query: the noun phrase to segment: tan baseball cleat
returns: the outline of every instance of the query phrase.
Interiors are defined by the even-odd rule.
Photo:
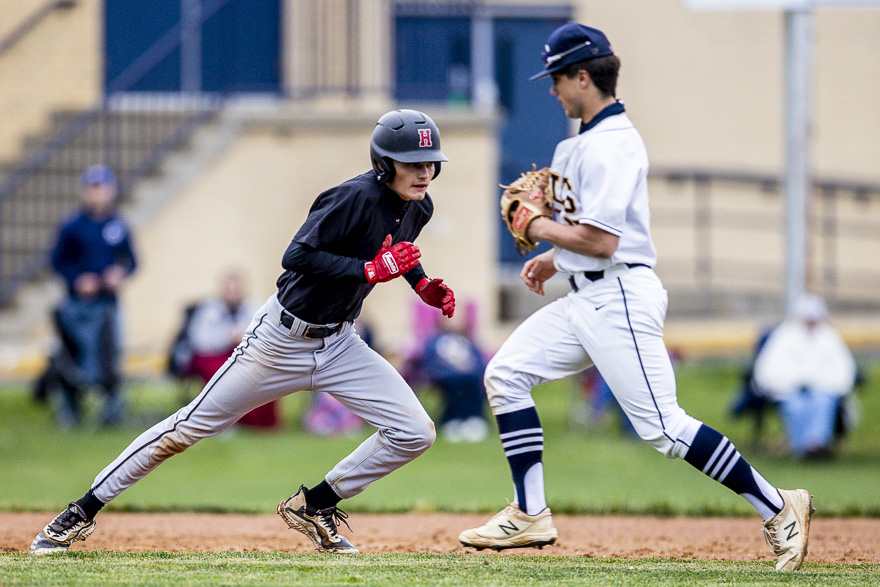
[[[778,489],[784,503],[783,509],[775,516],[764,522],[764,534],[766,542],[778,559],[775,570],[797,570],[801,565],[808,552],[808,541],[811,516],[815,510],[812,506],[812,497],[805,489],[788,490]]]
[[[459,539],[462,545],[480,550],[487,548],[498,551],[511,548],[533,547],[541,549],[543,546],[553,544],[559,535],[552,522],[551,511],[549,507],[534,515],[529,515],[523,512],[516,503],[512,503],[492,518],[483,526],[465,531],[460,534]]]

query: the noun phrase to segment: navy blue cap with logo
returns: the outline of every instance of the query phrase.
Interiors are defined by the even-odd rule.
[[[574,22],[569,22],[550,33],[541,56],[545,69],[530,77],[528,81],[534,81],[548,76],[576,62],[593,59],[614,54],[609,41],[602,31]]]

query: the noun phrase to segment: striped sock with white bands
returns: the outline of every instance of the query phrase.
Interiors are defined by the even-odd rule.
[[[733,467],[741,457],[741,455],[731,442],[726,437],[722,437],[722,441],[718,446],[703,469],[702,472],[719,482],[723,483]]]
[[[742,456],[729,439],[710,427],[702,424],[687,451],[682,458],[691,465],[743,497],[753,505],[762,517],[767,518],[779,512],[784,504],[777,490],[762,477]]]
[[[500,436],[506,457],[508,457],[529,452],[543,452],[543,432],[542,428],[533,428],[531,429],[522,430],[501,434]]]
[[[525,513],[534,515],[546,507],[544,492],[542,458],[544,442],[543,430],[535,408],[532,406],[521,410],[497,415],[500,437],[511,471],[514,484],[516,502]]]

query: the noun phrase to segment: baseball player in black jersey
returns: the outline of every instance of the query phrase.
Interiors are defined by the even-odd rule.
[[[413,242],[433,215],[433,203],[426,190],[447,159],[441,150],[438,128],[426,114],[412,110],[397,110],[382,115],[373,132],[370,151],[373,169],[320,194],[281,260],[284,270],[277,282],[278,289],[257,312],[237,349],[191,403],[139,436],[97,476],[88,492],[41,530],[30,547],[34,554],[66,551],[74,541],[86,539],[95,529],[95,516],[102,507],[169,458],[206,437],[218,434],[257,406],[304,389],[329,393],[378,430],[311,488],[302,487],[276,510],[288,525],[309,537],[320,552],[355,553],[359,552],[336,528],[347,516],[336,504],[363,491],[366,486],[421,455],[435,440],[434,425],[408,385],[386,360],[367,346],[352,325],[374,284],[403,276],[423,300],[451,318],[455,305],[453,291],[440,279],[429,279],[419,262],[420,252]]]

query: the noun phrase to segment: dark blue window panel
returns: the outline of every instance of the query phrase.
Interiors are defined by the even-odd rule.
[[[554,19],[535,19],[501,18],[494,21],[496,63],[495,68],[499,97],[506,115],[498,131],[501,147],[499,177],[499,183],[509,183],[518,177],[521,172],[530,169],[533,163],[539,167],[550,166],[555,145],[568,136],[568,120],[555,97],[549,94],[551,82],[548,78],[529,83],[528,78],[543,68],[540,58],[544,43],[551,32],[567,21]],[[514,241],[499,216],[498,254],[500,262],[518,264],[524,260],[515,250]],[[526,257],[541,253],[551,247],[543,242],[536,252]]]
[[[201,42],[201,86],[203,91],[222,93],[253,92],[281,92],[281,0],[230,0],[203,23]],[[106,50],[105,69],[105,87],[109,88],[122,72],[180,21],[181,0],[151,0],[147,2],[132,2],[128,0],[106,0],[105,37]],[[179,91],[181,87],[180,71],[181,57],[179,46],[175,46],[163,59],[133,84],[120,88],[125,91]]]
[[[205,92],[279,92],[281,88],[281,38],[280,34],[281,10],[279,0],[234,0],[222,8],[204,23],[202,38],[202,87]]]
[[[152,0],[145,2],[132,2],[128,0],[106,0],[105,9],[105,40],[106,48],[105,71],[105,87],[109,87],[128,66],[173,27],[177,24],[180,18],[180,0]],[[180,87],[180,53],[179,48],[173,51],[154,68],[132,86],[121,88],[125,91],[177,91]]]
[[[451,101],[470,100],[469,78],[470,60],[470,19],[461,17],[428,18],[422,17],[398,17],[396,23],[395,51],[397,66],[396,99],[404,101]]]

